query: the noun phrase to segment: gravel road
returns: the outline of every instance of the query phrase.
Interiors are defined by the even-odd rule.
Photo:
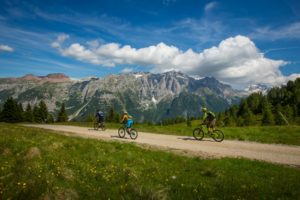
[[[51,125],[24,125],[28,126],[41,128],[58,131],[65,135],[77,136],[87,138],[93,138],[105,140],[115,140],[127,142],[133,142],[141,145],[145,147],[157,148],[176,152],[194,156],[211,157],[240,157],[259,160],[274,163],[290,165],[300,167],[300,146],[293,146],[277,144],[265,144],[253,142],[226,140],[226,132],[225,135],[225,140],[221,143],[213,141],[211,138],[205,138],[201,141],[198,141],[188,136],[181,136],[157,134],[143,132],[139,132],[139,137],[135,140],[131,140],[128,134],[122,139],[118,137],[117,130],[110,129],[103,131],[96,131],[90,128],[73,126]]]

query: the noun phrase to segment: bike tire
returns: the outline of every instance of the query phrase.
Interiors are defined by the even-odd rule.
[[[94,123],[94,130],[98,130],[99,128],[99,124],[98,123]]]
[[[214,130],[212,136],[213,139],[217,142],[222,142],[224,139],[224,133],[220,130]]]
[[[106,130],[105,125],[104,123],[101,123],[99,129],[100,127],[102,131],[105,131]]]
[[[196,140],[202,140],[204,136],[204,133],[202,129],[200,128],[195,128],[193,131],[193,135]]]
[[[122,127],[118,129],[118,134],[120,138],[124,138],[126,133],[124,128]]]
[[[138,132],[134,129],[133,128],[130,132],[130,138],[134,140],[138,137]]]

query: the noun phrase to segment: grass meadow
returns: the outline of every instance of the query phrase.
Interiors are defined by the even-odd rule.
[[[139,147],[134,144],[124,143],[116,141],[112,142],[59,135],[55,132],[36,128],[23,127],[12,124],[0,124],[0,199],[128,199],[252,199],[300,199],[300,169],[291,167],[244,159],[235,159],[231,158],[213,159],[192,158],[156,150],[151,150]]]

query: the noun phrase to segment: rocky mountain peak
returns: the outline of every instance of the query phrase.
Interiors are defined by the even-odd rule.
[[[25,76],[18,78],[14,78],[20,81],[30,81],[47,82],[67,82],[72,80],[69,77],[62,73],[52,73],[54,74],[49,74],[45,76],[36,76],[32,74],[26,74]]]
[[[49,74],[45,77],[52,79],[69,79],[69,77],[62,73],[52,73],[54,74]]]

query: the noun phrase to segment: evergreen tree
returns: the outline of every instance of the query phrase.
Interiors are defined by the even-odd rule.
[[[236,126],[237,124],[237,118],[235,118],[230,115],[226,116],[225,115],[224,124],[226,126]]]
[[[236,121],[236,125],[239,126],[244,126],[244,119],[241,117],[237,117]]]
[[[275,124],[278,125],[288,125],[288,123],[287,119],[283,114],[283,110],[281,105],[279,104],[277,104],[275,108],[275,116],[274,114],[275,120]]]
[[[220,112],[217,116],[217,126],[224,126],[225,124],[224,119],[225,121],[225,116],[226,112],[225,114],[221,112],[221,114]]]
[[[57,121],[58,122],[64,122],[68,121],[68,117],[67,113],[65,109],[65,105],[66,104],[62,103],[61,108],[58,114]]]
[[[242,99],[240,103],[240,104],[237,115],[239,116],[243,116],[246,112],[248,112],[249,109],[247,101],[244,99]]]
[[[291,121],[293,119],[294,115],[292,107],[289,105],[285,105],[283,110],[285,111],[283,112],[284,114],[287,118],[287,119]]]
[[[110,108],[109,112],[106,118],[106,121],[109,122],[114,122],[115,118],[115,112],[113,108]]]
[[[193,126],[191,124],[191,119],[188,115],[187,118],[186,122],[188,127],[189,127]]]
[[[3,122],[2,113],[2,109],[0,107],[0,122]]]
[[[47,123],[54,123],[54,118],[52,114],[48,114],[47,121]]]
[[[42,123],[42,119],[40,115],[40,111],[39,107],[35,104],[33,110],[33,116],[34,122],[40,123],[41,121]]]
[[[47,122],[48,115],[49,113],[46,105],[44,101],[42,99],[39,104],[39,113],[42,124],[43,123]]]
[[[20,110],[16,101],[12,98],[8,98],[6,102],[4,104],[2,112],[2,118],[4,122],[11,122],[9,123],[20,122],[21,120],[21,115]]]
[[[30,104],[28,102],[26,109],[24,113],[24,121],[29,122],[33,122],[34,121],[33,112]]]
[[[120,116],[119,113],[116,112],[114,117],[114,121],[115,123],[119,123],[121,119],[120,120]]]
[[[271,105],[266,97],[264,97],[262,102],[263,112],[262,125],[273,125],[274,123],[274,117],[272,112]]]
[[[255,114],[261,113],[260,107],[262,95],[261,93],[252,93],[247,99],[247,101],[250,111]]]
[[[18,106],[18,112],[20,116],[18,117],[20,117],[20,121],[24,121],[24,111],[22,103],[19,103]]]
[[[255,125],[256,121],[254,115],[250,109],[249,109],[242,115],[243,121],[244,119],[243,125],[247,126],[254,125]]]

